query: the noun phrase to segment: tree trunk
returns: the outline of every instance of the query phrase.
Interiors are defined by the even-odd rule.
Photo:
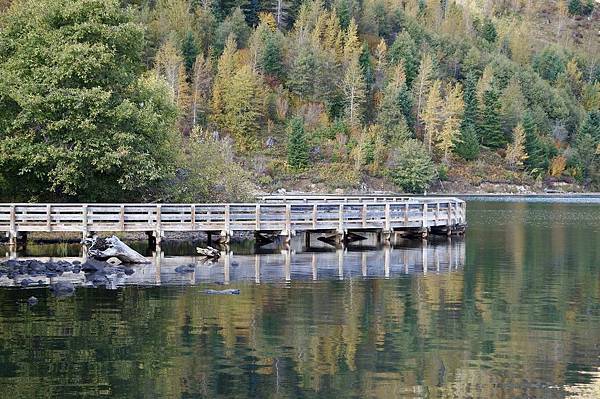
[[[150,263],[146,258],[126,245],[117,237],[113,235],[113,236],[104,239],[102,238],[95,238],[88,240],[92,243],[89,245],[88,256],[100,260],[105,260],[114,257],[125,263]]]

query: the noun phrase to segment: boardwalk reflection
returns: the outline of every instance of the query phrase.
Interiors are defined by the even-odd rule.
[[[438,241],[406,242],[396,245],[349,247],[333,249],[326,246],[314,248],[306,248],[299,243],[283,249],[275,247],[260,250],[253,254],[238,254],[233,251],[224,252],[219,261],[213,261],[197,256],[167,256],[161,249],[149,256],[150,264],[136,266],[134,275],[112,278],[112,287],[124,285],[189,285],[207,283],[228,284],[240,281],[253,281],[258,284],[269,282],[288,282],[294,280],[312,280],[362,278],[387,278],[414,273],[444,273],[462,268],[465,261],[465,243],[462,237]],[[62,276],[47,279],[46,283],[67,279],[76,283],[85,284],[83,273],[78,274],[66,273]],[[22,256],[16,258],[25,259],[83,261],[83,257],[42,257]],[[175,268],[182,265],[194,265],[194,272],[178,273]],[[0,278],[0,286],[15,285],[19,282],[5,278]]]
[[[166,256],[161,252],[155,254],[151,265],[138,268],[135,274],[125,280],[124,284],[153,285],[168,285],[214,283],[228,284],[238,281],[253,281],[258,284],[268,282],[285,282],[295,280],[311,280],[384,277],[389,278],[404,274],[419,273],[442,273],[454,271],[463,267],[465,259],[465,243],[463,239],[453,239],[434,243],[428,242],[412,247],[388,246],[353,249],[341,248],[334,250],[309,251],[292,249],[274,249],[265,253],[239,255],[232,252],[225,253],[217,262],[208,261],[202,257],[190,256]],[[175,272],[176,267],[184,264],[195,265],[194,272],[182,274]]]

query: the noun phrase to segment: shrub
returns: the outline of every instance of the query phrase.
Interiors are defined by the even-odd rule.
[[[437,174],[435,166],[424,145],[416,139],[409,139],[398,148],[392,156],[388,168],[388,174],[394,184],[404,191],[414,193],[420,193],[427,189]]]

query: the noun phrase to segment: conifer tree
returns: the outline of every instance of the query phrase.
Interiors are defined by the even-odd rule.
[[[442,130],[436,140],[436,147],[441,150],[443,154],[445,163],[449,165],[450,159],[450,154],[458,142],[462,141],[460,137],[460,130],[464,109],[464,104],[462,86],[458,83],[452,86],[448,85],[446,92],[447,93],[445,107],[444,105],[443,115],[445,119]]]
[[[525,132],[522,124],[518,124],[513,131],[513,142],[507,146],[506,155],[505,159],[509,167],[518,169],[522,167],[524,162],[528,157],[525,148]]]
[[[378,113],[378,120],[383,129],[384,138],[388,142],[394,139],[402,141],[410,136],[409,126],[412,124],[411,116],[412,100],[411,95],[406,86],[406,79],[403,64],[399,64],[392,68],[391,78],[383,92],[383,97],[379,106]]]
[[[464,99],[465,106],[464,113],[462,124],[463,131],[472,126],[474,132],[476,127],[479,113],[479,105],[477,97],[476,92],[477,79],[474,73],[469,73],[466,78],[465,82]]]
[[[419,60],[417,46],[414,40],[407,31],[403,31],[398,35],[388,51],[388,58],[391,63],[395,64],[402,62],[406,71],[407,81],[407,85],[411,87],[416,76],[423,68],[419,66]]]
[[[289,121],[287,129],[288,139],[287,153],[288,161],[288,165],[295,170],[301,170],[305,168],[309,165],[309,151],[305,133],[303,120],[298,117],[294,117]]]
[[[441,84],[440,80],[435,80],[429,91],[426,103],[423,109],[420,117],[424,125],[424,143],[429,153],[432,154],[432,147],[434,140],[438,137],[440,130],[440,126],[442,122],[442,100],[440,91],[441,87]]]
[[[197,57],[192,71],[191,84],[191,123],[193,128],[200,123],[206,123],[209,109],[208,106],[210,102],[213,78],[213,67],[211,57],[205,57],[201,54]]]
[[[343,82],[343,88],[345,99],[345,112],[348,122],[352,126],[356,126],[360,123],[360,119],[362,114],[362,106],[364,105],[365,97],[365,85],[362,68],[359,63],[359,55],[355,54],[347,67]]]
[[[532,170],[536,169],[541,170],[547,167],[544,153],[538,136],[537,129],[534,119],[531,113],[528,109],[524,114],[522,125],[523,127],[525,138],[525,151],[528,155],[528,158],[524,162],[527,169]]]
[[[526,100],[521,90],[519,81],[514,77],[510,79],[508,84],[503,91],[500,99],[501,105],[501,121],[505,134],[510,134],[522,119],[525,111]]]
[[[483,144],[491,148],[501,148],[506,142],[503,132],[499,116],[500,106],[497,93],[495,88],[491,88],[484,93],[483,102],[483,107],[481,111],[480,119],[481,123],[480,128],[481,139]]]
[[[189,74],[191,71],[199,51],[195,41],[195,39],[193,34],[190,30],[186,35],[182,43],[181,50],[182,55],[185,63],[186,70]]]
[[[465,129],[464,126],[461,130],[461,142],[458,143],[454,152],[462,158],[468,161],[475,160],[479,154],[480,150],[479,141],[477,134],[473,125],[468,125]]]
[[[415,103],[415,115],[420,118],[433,77],[433,62],[430,54],[426,53],[422,59],[419,68],[419,73],[413,84],[413,96]],[[407,72],[407,82],[409,81]]]
[[[361,49],[361,45],[360,41],[358,37],[358,27],[353,17],[352,18],[346,32],[344,46],[344,58],[346,62],[350,62],[354,57],[360,53]]]

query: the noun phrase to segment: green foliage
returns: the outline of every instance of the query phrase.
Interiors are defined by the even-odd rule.
[[[406,75],[406,81],[408,86],[411,87],[412,83],[416,77],[418,73],[420,58],[415,41],[407,31],[402,31],[396,38],[389,50],[389,60],[394,64],[398,64],[399,62],[403,62]]]
[[[547,47],[533,59],[533,67],[542,78],[554,82],[560,74],[564,72],[566,67],[566,62],[562,55],[555,49],[551,47]]]
[[[477,82],[478,80],[474,73],[469,73],[466,78],[464,92],[463,96],[465,105],[463,118],[462,123],[463,131],[470,127],[474,129],[477,125],[478,116],[479,114],[478,101],[476,93]]]
[[[130,15],[122,11],[117,0],[34,0],[19,2],[2,16],[0,39],[0,173],[9,188],[2,193],[15,199],[38,199],[63,198],[93,201],[139,199],[151,197],[156,186],[173,173],[175,153],[173,147],[176,113],[164,84],[153,77],[142,77],[143,30],[141,26],[132,22]]]
[[[426,190],[437,175],[436,168],[426,149],[420,141],[413,139],[409,139],[400,146],[392,156],[388,168],[388,174],[395,185],[405,192],[416,193],[421,193]]]
[[[192,32],[188,32],[185,37],[182,44],[181,49],[181,53],[184,59],[185,66],[188,73],[192,70],[194,63],[199,52],[199,50],[196,44],[195,39]]]
[[[199,130],[194,130],[189,138],[186,148],[184,167],[178,174],[178,179],[173,190],[169,190],[171,194],[169,200],[180,202],[242,202],[250,200],[254,191],[250,173],[233,159],[233,149],[230,141],[222,139]]]
[[[495,27],[492,21],[488,18],[486,18],[483,23],[481,30],[481,34],[484,39],[485,40],[490,43],[494,43],[497,39],[497,32]]]
[[[538,171],[538,173],[547,169],[549,163],[549,159],[544,150],[543,145],[538,135],[538,128],[530,111],[526,111],[523,118],[523,126],[525,133],[525,150],[528,156],[528,158],[523,162],[529,171]]]
[[[303,120],[296,116],[289,121],[287,130],[288,136],[288,144],[287,148],[288,156],[288,165],[295,170],[304,170],[309,164],[309,150],[305,133]]]
[[[588,113],[586,118],[581,127],[578,134],[581,135],[589,134],[597,143],[600,143],[600,110],[593,110]]]
[[[500,106],[498,94],[495,89],[491,88],[484,93],[483,101],[484,101],[483,107],[480,114],[480,122],[479,133],[483,144],[491,148],[499,148],[506,144],[506,138],[503,133],[499,116]]]
[[[454,152],[462,158],[466,160],[471,161],[477,159],[480,151],[479,141],[476,133],[474,125],[469,125],[461,129],[461,135],[462,141],[457,144],[455,148]]]
[[[264,45],[264,50],[259,61],[260,66],[265,73],[271,76],[279,78],[283,76],[283,58],[281,44],[279,37],[275,34],[269,34],[266,39]]]
[[[571,15],[576,15],[585,16],[589,15],[593,12],[594,8],[594,0],[570,0],[568,4],[568,10]]]

